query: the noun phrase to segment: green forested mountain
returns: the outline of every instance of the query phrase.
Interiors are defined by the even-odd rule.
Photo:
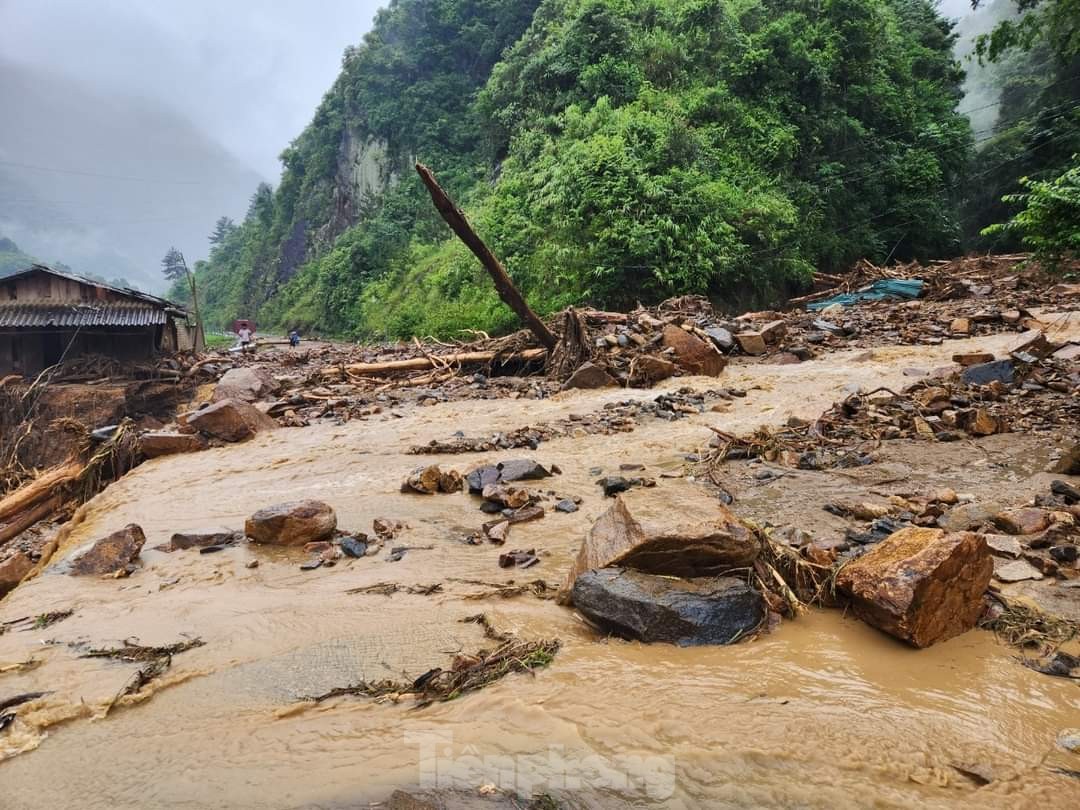
[[[195,270],[206,316],[213,327],[239,316],[258,317],[265,326],[300,326],[359,336],[394,336],[505,328],[512,322],[474,260],[442,224],[411,167],[414,160],[425,162],[460,203],[538,311],[549,312],[573,302],[618,307],[680,293],[705,293],[734,304],[763,299],[795,285],[815,268],[839,269],[856,259],[939,255],[960,249],[959,205],[974,139],[967,119],[956,111],[964,72],[952,56],[954,33],[926,0],[442,0],[392,0],[361,45],[345,53],[341,73],[305,131],[284,151],[280,185],[256,189],[245,221],[216,233],[210,259]]]

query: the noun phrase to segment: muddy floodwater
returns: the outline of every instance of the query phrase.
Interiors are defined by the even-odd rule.
[[[50,568],[0,602],[0,622],[65,609],[74,615],[46,629],[0,635],[0,697],[46,689],[0,737],[1,808],[345,808],[383,800],[398,786],[476,792],[487,783],[522,793],[548,792],[580,807],[1080,807],[1080,757],[1055,744],[1062,731],[1080,727],[1080,692],[1074,682],[1026,670],[988,631],[974,631],[921,652],[906,647],[838,611],[813,611],[752,642],[729,647],[679,648],[601,639],[570,610],[534,597],[468,599],[484,587],[460,580],[560,582],[590,522],[610,505],[595,484],[595,467],[616,474],[620,464],[642,463],[680,510],[709,495],[686,476],[685,456],[708,443],[709,425],[736,432],[818,414],[850,387],[904,386],[914,368],[932,369],[964,345],[998,350],[1008,335],[976,341],[838,354],[795,366],[735,365],[719,379],[670,380],[667,387],[739,387],[749,392],[726,409],[676,421],[646,420],[633,433],[571,437],[543,443],[537,451],[436,457],[430,460],[462,470],[481,461],[527,456],[563,470],[536,487],[583,499],[580,511],[514,526],[506,547],[467,545],[460,540],[486,519],[469,495],[401,495],[398,486],[409,470],[430,458],[406,455],[407,447],[454,434],[481,435],[593,410],[626,398],[649,399],[661,391],[572,392],[542,401],[509,399],[445,404],[334,426],[277,430],[246,444],[147,462],[87,505]],[[380,554],[312,571],[299,571],[304,552],[237,545],[215,554],[155,551],[174,532],[243,527],[244,519],[262,506],[308,496],[333,505],[341,528],[370,532],[373,519],[387,516],[409,524],[393,544],[414,547],[397,563]],[[511,675],[481,691],[428,707],[348,696],[314,704],[303,698],[363,680],[412,677],[493,643],[463,617],[483,611],[495,627],[523,638],[559,638],[564,646],[548,668]],[[902,457],[858,472],[894,489],[945,484],[1019,503],[1042,482],[1036,465],[992,463],[1013,453],[1001,436],[922,469]],[[813,499],[815,481],[836,489],[844,479],[802,472],[759,489],[736,486],[735,512],[815,530],[834,525]],[[105,648],[133,638],[146,645],[170,644],[197,637],[204,645],[179,654],[143,700],[105,708],[130,680],[138,665],[78,657],[76,643]],[[64,561],[93,540],[134,521],[147,533],[141,569],[125,580],[65,576]],[[432,595],[345,593],[378,582],[443,585]],[[542,563],[523,572],[499,569],[497,555],[512,548],[537,549]],[[1025,459],[1037,458],[1050,440],[1010,439]],[[38,665],[4,672],[9,665],[32,660]]]

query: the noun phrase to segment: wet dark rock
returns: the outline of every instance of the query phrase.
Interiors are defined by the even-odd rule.
[[[299,566],[300,570],[314,570],[320,567],[324,564],[324,560],[320,558],[317,558],[304,563]]]
[[[210,546],[225,545],[237,542],[244,536],[240,533],[227,530],[196,533],[174,533],[167,547],[169,551],[183,550],[193,548],[204,548]]]
[[[341,539],[340,544],[342,552],[347,556],[353,558],[362,558],[367,554],[368,544],[363,540],[349,536]]]
[[[492,500],[486,500],[481,503],[480,508],[482,512],[489,514],[499,514],[504,508],[502,504]]]
[[[1056,495],[1064,499],[1067,504],[1080,503],[1080,489],[1064,481],[1058,480],[1054,480],[1051,484],[1051,492]]]
[[[555,510],[564,513],[572,513],[578,511],[578,506],[572,499],[564,499],[555,504]]]
[[[993,382],[999,382],[1005,384],[1012,384],[1014,377],[1014,365],[1011,360],[1006,359],[972,365],[964,369],[961,376],[962,381],[968,385],[988,385]]]
[[[255,543],[295,546],[302,546],[310,542],[325,540],[332,537],[337,525],[336,514],[328,504],[315,500],[304,500],[280,504],[257,511],[245,522],[245,532]]]
[[[873,520],[868,530],[861,532],[849,529],[845,534],[845,541],[861,545],[875,544],[884,540],[907,525],[904,521],[887,516]]]
[[[525,459],[514,459],[499,463],[497,467],[499,471],[499,482],[509,482],[523,480],[538,480],[549,477],[553,474],[546,468],[533,460]]]
[[[127,569],[139,555],[146,538],[142,529],[136,524],[129,524],[125,528],[96,541],[91,549],[74,561],[70,573],[74,575],[103,575],[116,573]]]
[[[470,493],[480,495],[486,487],[503,482],[508,482],[522,480],[538,480],[552,476],[552,472],[535,461],[527,459],[513,459],[494,465],[487,465],[471,470],[465,477],[465,482]]]
[[[535,549],[528,550],[513,550],[499,555],[498,562],[499,567],[504,568],[529,568],[541,562],[535,553]]]
[[[1080,548],[1075,545],[1061,545],[1049,547],[1049,555],[1057,562],[1063,564],[1068,564],[1075,563],[1080,556]]]
[[[202,547],[198,550],[200,554],[209,554],[214,553],[225,550],[228,546],[227,544],[220,544],[216,545],[211,545]]]
[[[714,326],[705,328],[705,333],[716,347],[724,352],[728,352],[734,347],[735,343],[733,334],[728,330],[721,327]]]
[[[812,327],[816,330],[830,334],[837,337],[845,337],[849,332],[843,327],[828,321],[821,319],[813,320]],[[809,342],[821,342],[813,340],[808,336]]]
[[[631,479],[620,476],[608,476],[598,480],[597,483],[602,487],[605,496],[612,497],[619,493],[629,490],[633,485]]]
[[[682,580],[648,574],[630,569],[613,567],[585,572],[576,578],[571,595],[575,608],[603,630],[622,637],[647,642],[664,642],[685,646],[732,643],[756,629],[765,618],[766,612],[763,596],[737,577],[715,577]]]

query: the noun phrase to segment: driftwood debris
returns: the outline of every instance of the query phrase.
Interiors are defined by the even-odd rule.
[[[492,278],[500,298],[513,310],[547,350],[553,350],[557,343],[557,339],[538,316],[533,312],[513,283],[500,261],[476,233],[462,212],[439,185],[430,169],[418,162],[415,167],[431,196],[435,206],[449,226],[481,262]]]
[[[6,521],[54,493],[59,488],[69,484],[76,480],[83,470],[83,464],[77,461],[71,461],[50,470],[0,500],[0,522]]]
[[[365,376],[404,371],[423,370],[461,365],[491,363],[497,361],[506,362],[526,362],[542,358],[546,353],[546,349],[527,349],[522,351],[503,355],[493,351],[477,351],[435,356],[419,357],[402,360],[368,363],[354,363],[341,366],[332,366],[324,368],[322,374],[325,378],[339,375],[343,369],[346,374]]]

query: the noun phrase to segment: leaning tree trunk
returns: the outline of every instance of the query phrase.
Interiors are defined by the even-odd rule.
[[[480,261],[491,276],[501,300],[509,306],[533,333],[544,347],[550,351],[556,347],[557,339],[528,305],[511,280],[502,264],[473,229],[462,212],[438,184],[430,169],[418,162],[415,167],[431,196],[435,206],[450,227]]]

